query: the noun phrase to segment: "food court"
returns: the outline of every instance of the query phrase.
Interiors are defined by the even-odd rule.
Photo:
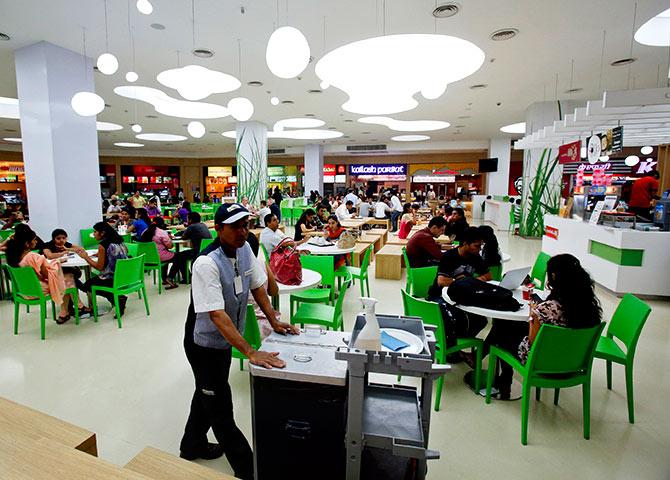
[[[0,479],[240,479],[409,480],[517,478],[661,479],[670,476],[670,420],[663,400],[670,395],[670,275],[670,8],[662,0],[576,2],[393,0],[295,0],[222,2],[146,0],[25,0],[0,4],[0,433]]]

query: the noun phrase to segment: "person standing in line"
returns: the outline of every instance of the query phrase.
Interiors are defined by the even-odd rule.
[[[267,278],[246,240],[249,232],[249,213],[240,203],[222,204],[214,215],[217,239],[203,251],[193,264],[191,299],[185,326],[184,348],[195,378],[195,387],[189,416],[180,445],[180,456],[188,460],[217,458],[225,454],[237,477],[244,480],[254,479],[253,453],[246,439],[235,423],[233,412],[232,394],[228,380],[232,356],[230,347],[235,347],[247,357],[250,363],[267,368],[283,368],[285,363],[276,352],[257,351],[248,344],[242,335],[245,327],[246,307],[250,292],[275,331],[282,334],[298,334],[296,326],[277,321],[264,285]],[[207,432],[211,427],[219,444],[207,443]]]
[[[391,208],[392,210],[391,215],[392,231],[394,232],[398,230],[398,220],[403,212],[403,208],[399,198],[397,190],[393,190],[391,198]]]

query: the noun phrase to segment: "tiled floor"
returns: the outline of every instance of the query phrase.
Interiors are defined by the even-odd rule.
[[[109,314],[97,324],[85,319],[79,327],[71,323],[61,326],[48,321],[46,342],[40,342],[37,313],[21,314],[20,335],[12,336],[12,303],[0,301],[0,395],[30,406],[97,432],[100,457],[123,465],[147,444],[176,454],[194,384],[181,345],[189,294],[185,287],[158,295],[156,287],[150,286],[151,317],[145,317],[141,301],[131,299],[120,331]],[[529,478],[650,479],[670,478],[670,418],[667,408],[670,388],[670,302],[652,301],[653,311],[638,344],[635,373],[636,423],[631,426],[627,420],[623,370],[614,366],[614,391],[606,390],[604,361],[595,362],[592,386],[592,440],[582,439],[581,389],[563,390],[560,406],[554,407],[547,392],[541,402],[532,401],[529,428],[529,446],[520,445],[520,402],[496,402],[486,406],[483,399],[472,394],[461,381],[466,368],[459,363],[446,378],[441,411],[433,414],[430,447],[441,451],[442,459],[430,463],[429,479]],[[230,371],[237,421],[250,440],[251,436],[248,373],[235,367]],[[540,247],[539,241],[523,240],[500,232],[500,244],[513,257],[505,269],[531,264]],[[400,282],[371,279],[372,294],[380,300],[380,312],[401,313]],[[345,324],[350,325],[359,308],[357,287],[350,292],[345,303]],[[617,297],[598,289],[607,320],[616,306]],[[210,467],[231,472],[225,458],[205,463]],[[282,298],[282,311],[288,312],[288,302]]]

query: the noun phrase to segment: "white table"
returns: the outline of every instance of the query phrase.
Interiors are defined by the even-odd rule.
[[[309,244],[308,242],[307,242],[297,247],[298,250],[303,251],[307,251],[314,255],[340,255],[350,253],[354,251],[355,247],[348,248],[344,249],[339,248],[335,245],[322,247]]]
[[[81,257],[77,254],[74,254],[74,256],[66,256],[67,260],[60,264],[62,268],[67,267],[90,267],[88,263]],[[97,256],[98,249],[89,249],[85,252],[94,260]],[[53,261],[59,261],[57,259]]]
[[[317,286],[321,281],[321,274],[315,271],[307,269],[302,269],[302,282],[298,285],[287,285],[277,282],[278,288],[279,289],[278,294],[291,294],[311,288]]]

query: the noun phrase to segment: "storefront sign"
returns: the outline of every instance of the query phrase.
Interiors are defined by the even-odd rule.
[[[553,239],[558,240],[559,230],[557,228],[549,226],[545,226],[545,230],[544,234],[548,237]]]
[[[581,141],[574,142],[563,145],[560,146],[558,151],[559,153],[559,164],[563,164],[570,163],[579,162],[580,160]]]
[[[232,176],[232,169],[231,165],[226,167],[208,167],[208,176],[213,177],[228,177]]]
[[[652,172],[652,171],[656,169],[654,168],[657,164],[657,162],[652,160],[645,160],[647,161],[643,161],[638,164],[638,168],[636,172],[638,174],[644,174]]]
[[[334,176],[336,173],[336,166],[333,164],[324,164],[323,169],[323,175],[326,176]]]
[[[335,178],[335,183],[342,183],[342,184],[346,183],[346,175],[336,175]]]
[[[282,166],[271,166],[267,168],[267,173],[269,177],[282,176],[284,175],[284,167]]]
[[[354,175],[358,176],[362,175],[371,176],[378,176],[382,175],[389,176],[406,176],[407,170],[407,165],[403,164],[359,164],[355,165],[350,165],[350,175]]]
[[[455,183],[456,177],[452,175],[453,176],[440,176],[420,175],[416,175],[412,177],[412,182],[417,183]]]
[[[230,184],[237,184],[238,178],[237,180],[237,176],[229,176],[227,182]]]

